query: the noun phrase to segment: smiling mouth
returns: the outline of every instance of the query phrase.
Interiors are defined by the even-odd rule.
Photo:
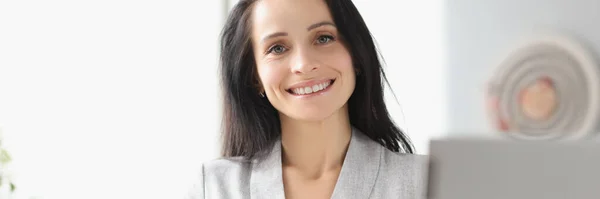
[[[291,94],[294,95],[308,95],[317,93],[322,92],[329,88],[335,81],[335,79],[333,79],[329,81],[316,84],[303,87],[293,88],[287,89],[286,91]]]

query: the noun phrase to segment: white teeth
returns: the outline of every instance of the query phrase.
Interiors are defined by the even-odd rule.
[[[330,82],[325,82],[323,83],[314,85],[301,88],[296,88],[291,90],[293,94],[298,94],[302,95],[309,94],[323,90],[327,88],[330,84]]]

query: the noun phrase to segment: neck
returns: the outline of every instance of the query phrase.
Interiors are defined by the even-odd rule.
[[[281,117],[282,139],[282,146],[283,152],[282,156],[283,166],[288,168],[292,168],[311,178],[317,178],[329,171],[338,171],[341,169],[351,137],[351,127],[347,108],[344,107],[329,117],[321,121],[299,121],[283,116]]]

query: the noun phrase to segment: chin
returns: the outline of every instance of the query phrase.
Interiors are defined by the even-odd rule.
[[[329,116],[321,115],[301,115],[303,116],[294,117],[293,119],[301,121],[310,122],[318,122],[325,121],[328,117]]]
[[[331,116],[335,114],[336,110],[322,109],[306,109],[302,110],[298,110],[296,111],[292,114],[286,114],[286,116],[292,119],[301,121],[312,122],[317,122],[324,121],[331,117]]]

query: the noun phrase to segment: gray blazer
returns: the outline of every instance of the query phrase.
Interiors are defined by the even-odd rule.
[[[393,152],[367,137],[357,129],[353,128],[351,141],[336,185],[333,192],[332,198],[337,199],[398,198],[409,199],[425,198],[427,162],[427,157],[422,155],[402,154]],[[186,199],[202,199],[206,198],[213,199],[275,199],[284,198],[284,190],[282,179],[281,144],[279,140],[274,146],[270,154],[261,161],[245,161],[240,158],[223,158],[204,163],[198,179]]]

